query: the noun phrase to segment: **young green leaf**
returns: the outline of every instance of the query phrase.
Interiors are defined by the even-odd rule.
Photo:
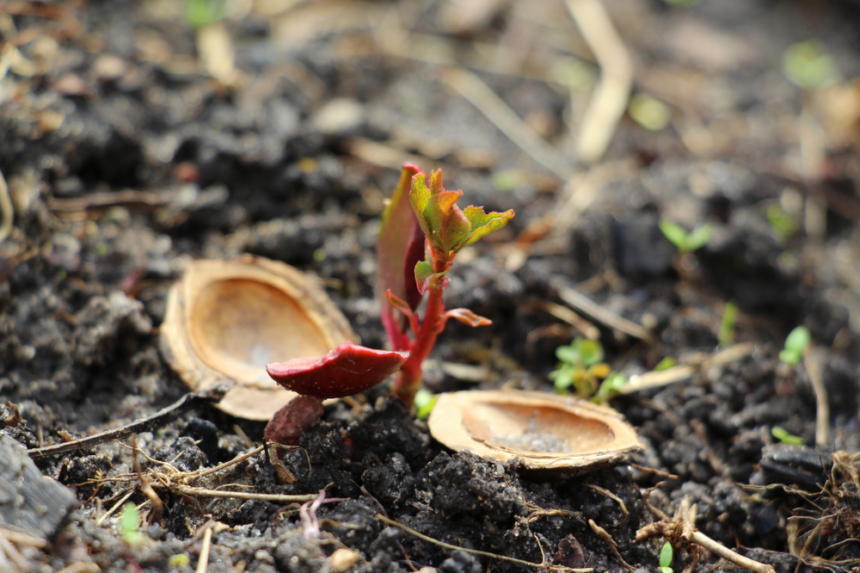
[[[783,428],[779,426],[773,426],[770,433],[783,444],[792,445],[803,445],[804,441],[801,437],[793,435]]]
[[[130,545],[140,543],[143,539],[143,535],[139,531],[139,511],[134,503],[128,502],[123,507],[120,514],[119,523],[123,539]]]
[[[553,380],[556,391],[563,394],[573,383],[574,369],[568,365],[563,365],[562,367],[550,373],[549,378]]]
[[[821,43],[813,40],[793,44],[783,53],[783,73],[790,81],[800,88],[810,90],[817,90],[837,82],[840,78],[840,73],[833,59],[825,50]]]
[[[416,265],[414,271],[416,285],[419,293],[423,295],[429,285],[429,282],[434,273],[433,265],[425,261],[419,261]]]
[[[621,389],[628,381],[627,376],[619,372],[611,372],[602,382],[599,387],[595,397],[597,402],[603,402],[614,395],[618,393]]]
[[[671,543],[665,542],[663,546],[660,553],[659,560],[659,566],[662,568],[671,566],[673,558],[673,549]]]
[[[684,252],[688,253],[693,252],[705,246],[711,239],[713,232],[712,227],[707,224],[697,228],[687,236]]]
[[[432,394],[425,388],[420,388],[416,394],[414,400],[414,404],[417,410],[417,417],[422,420],[428,418],[437,401],[438,397]]]
[[[479,240],[490,233],[504,227],[514,215],[514,211],[510,210],[503,213],[493,212],[489,213],[485,213],[481,207],[469,206],[462,212],[469,221],[471,226],[470,233],[466,245],[472,244]]]
[[[673,243],[680,252],[684,247],[687,235],[687,231],[675,222],[668,220],[660,220],[658,224],[660,229],[666,238],[672,243]]]
[[[171,567],[178,568],[185,568],[190,566],[190,559],[187,555],[183,553],[184,554],[176,554],[171,556],[168,561]]]
[[[556,349],[556,355],[560,361],[573,365],[585,367],[591,366],[600,362],[603,358],[603,349],[601,344],[597,341],[587,339],[577,338],[572,341],[570,345],[560,347]]]
[[[447,254],[460,248],[468,238],[471,227],[463,212],[456,205],[456,201],[462,197],[462,191],[443,191],[431,196],[422,214],[431,233],[427,237],[431,244],[439,250]]]
[[[708,225],[704,225],[689,233],[682,227],[673,221],[665,220],[661,220],[658,225],[666,238],[675,245],[681,255],[693,252],[704,246],[710,241],[712,234],[712,228]]]
[[[573,342],[578,346],[579,354],[583,363],[587,366],[591,366],[602,361],[604,354],[602,346],[599,341],[588,339],[578,339]]]
[[[790,332],[786,339],[784,348],[779,354],[779,359],[785,363],[793,366],[798,364],[803,358],[805,352],[811,341],[811,334],[808,328],[802,326],[798,326]]]
[[[730,301],[725,304],[719,335],[719,342],[721,346],[728,346],[734,342],[734,335],[735,327],[738,311],[738,306],[732,301]]]
[[[663,371],[676,366],[677,362],[673,357],[668,356],[664,358],[654,367],[654,371]]]

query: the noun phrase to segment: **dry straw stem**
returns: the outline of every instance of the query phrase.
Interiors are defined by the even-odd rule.
[[[588,523],[593,532],[605,542],[608,546],[615,559],[628,571],[632,571],[635,569],[625,561],[618,550],[617,544],[610,534],[593,520],[589,518]]]
[[[729,549],[697,530],[694,525],[696,510],[695,504],[691,504],[690,497],[684,497],[675,514],[671,519],[658,509],[654,508],[647,500],[647,496],[643,496],[643,502],[647,509],[661,520],[650,524],[638,530],[633,543],[638,543],[654,537],[663,537],[673,545],[698,546],[726,560],[755,573],[777,573],[773,566],[755,561],[739,554]]]
[[[455,68],[442,73],[443,81],[470,102],[513,142],[536,161],[561,179],[566,181],[575,173],[568,158],[540,137],[518,117],[514,111],[500,98],[475,74],[465,69]]]
[[[646,329],[638,324],[623,318],[602,307],[570,287],[563,287],[558,289],[559,297],[568,305],[599,322],[609,327],[651,344],[655,343],[652,334]]]
[[[157,466],[149,469],[143,474],[153,488],[166,489],[175,494],[201,498],[224,498],[267,501],[288,503],[309,501],[317,498],[319,494],[301,494],[295,495],[254,493],[197,487],[188,483],[225,470],[261,452],[265,446],[258,446],[251,451],[236,457],[213,468],[191,472],[184,472],[179,470],[170,463],[152,459],[142,452],[140,453]],[[118,482],[139,482],[140,478],[136,474],[123,474],[100,479],[90,480],[85,483]],[[133,493],[129,492],[126,497],[122,499],[108,512],[99,519],[98,525],[111,514]]]
[[[704,358],[699,358],[695,363],[676,366],[663,371],[655,371],[631,378],[630,382],[619,389],[619,394],[629,394],[649,389],[662,387],[692,378],[698,372],[706,370],[711,367],[725,364],[739,360],[751,354],[755,348],[753,343],[741,343],[729,347],[711,356]]]
[[[10,235],[13,227],[14,213],[13,205],[9,193],[8,186],[1,171],[0,174],[0,244]]]
[[[536,563],[483,551],[465,548],[443,542],[420,533],[398,522],[388,518],[380,514],[375,515],[380,521],[403,530],[421,540],[452,550],[457,550],[472,554],[510,562],[534,568],[567,573],[590,573],[595,570],[592,568],[571,568],[558,565],[552,565],[545,562],[540,563]]]
[[[603,5],[601,0],[566,0],[566,4],[582,34],[592,51],[601,69],[601,79],[593,94],[580,131],[578,148],[581,159],[587,162],[595,162],[603,156],[615,130],[617,124],[626,110],[633,79],[633,64],[624,44],[618,35]]]
[[[103,443],[120,440],[139,433],[154,430],[170,422],[186,411],[207,402],[218,402],[226,393],[232,385],[224,383],[211,386],[203,390],[187,394],[173,404],[148,417],[136,421],[130,424],[83,438],[60,444],[27,450],[28,455],[33,459],[37,459],[53,455],[57,455],[95,446]]]
[[[815,436],[816,446],[821,447],[827,446],[830,440],[830,415],[828,397],[828,393],[824,381],[823,370],[822,366],[823,358],[820,351],[813,349],[804,357],[804,365],[806,369],[816,397],[816,431]]]

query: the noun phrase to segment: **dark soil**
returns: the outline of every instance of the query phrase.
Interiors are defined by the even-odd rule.
[[[704,1],[686,9],[656,0],[612,0],[605,3],[636,64],[634,92],[650,94],[671,106],[672,124],[650,132],[625,115],[603,160],[591,168],[572,159],[590,91],[572,91],[560,80],[582,63],[594,74],[593,58],[561,0],[487,2],[485,17],[469,23],[465,2],[330,2],[228,1],[225,25],[234,45],[234,75],[215,78],[205,69],[182,3],[169,1],[81,0],[54,3],[23,0],[0,8],[0,165],[14,209],[14,227],[0,245],[0,394],[6,433],[29,449],[120,426],[167,406],[189,391],[159,354],[157,342],[167,291],[190,260],[251,253],[280,260],[320,277],[367,347],[386,345],[373,294],[375,229],[404,160],[444,167],[446,183],[486,210],[517,210],[511,225],[459,257],[446,300],[494,320],[492,326],[475,330],[453,323],[440,338],[425,378],[432,391],[506,387],[553,392],[547,374],[556,367],[554,349],[583,334],[545,309],[572,287],[606,308],[653,331],[655,343],[640,342],[597,322],[609,365],[631,376],[650,371],[663,358],[716,352],[724,305],[738,304],[735,341],[756,343],[751,355],[676,384],[611,400],[638,430],[644,448],[626,464],[565,480],[545,481],[464,452],[449,452],[382,386],[350,405],[336,404],[284,459],[298,483],[280,486],[264,453],[207,481],[208,488],[237,483],[251,493],[308,494],[324,490],[328,501],[317,510],[320,534],[309,539],[297,503],[199,498],[156,487],[164,506],[162,518],[142,528],[143,541],[127,544],[115,517],[99,519],[126,494],[151,518],[151,505],[136,481],[110,479],[134,471],[131,449],[117,442],[37,461],[40,471],[74,490],[78,504],[44,548],[16,545],[28,569],[48,572],[86,561],[107,572],[196,568],[208,521],[223,523],[211,540],[208,571],[410,571],[430,566],[446,573],[528,570],[524,565],[440,547],[379,520],[378,513],[445,543],[523,560],[617,572],[626,570],[588,521],[609,532],[624,560],[638,570],[656,570],[662,539],[633,544],[636,531],[654,520],[645,500],[671,516],[685,498],[697,505],[696,527],[715,540],[781,572],[855,569],[860,561],[860,485],[854,453],[860,451],[860,201],[857,151],[860,104],[834,108],[791,84],[780,71],[783,51],[794,42],[817,38],[839,68],[844,92],[860,71],[860,14],[851,2]],[[144,470],[162,460],[186,472],[228,461],[262,438],[263,424],[231,418],[207,406],[136,438]],[[450,65],[466,66],[565,158],[578,191],[594,196],[569,211],[567,182],[548,172],[441,79]],[[816,447],[816,396],[806,367],[781,364],[777,357],[787,333],[800,324],[810,328],[830,406],[829,439]],[[665,217],[690,228],[709,223],[715,232],[705,248],[680,258],[656,226]],[[781,445],[770,433],[776,425],[803,440],[803,447]],[[446,366],[449,362],[481,367],[479,383]],[[736,570],[707,555],[694,571]],[[789,232],[767,217],[776,207],[791,221]],[[339,548],[358,550],[344,567],[332,554]],[[690,552],[676,548],[675,571],[690,563]],[[0,569],[22,564],[7,556]]]

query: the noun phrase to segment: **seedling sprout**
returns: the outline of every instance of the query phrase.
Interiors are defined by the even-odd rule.
[[[719,335],[719,342],[720,346],[729,346],[735,341],[735,327],[738,311],[737,304],[732,301],[730,301],[725,304]]]
[[[673,549],[671,544],[667,540],[664,544],[660,552],[659,559],[659,565],[660,573],[673,573],[671,566],[673,559]]]
[[[458,252],[488,234],[505,226],[514,215],[514,211],[485,213],[482,207],[469,206],[462,210],[456,204],[464,192],[447,190],[443,187],[441,169],[430,174],[429,180],[415,165],[407,164],[403,168],[398,186],[382,217],[377,243],[378,294],[382,322],[392,347],[391,351],[377,350],[349,343],[342,344],[321,358],[300,358],[267,366],[267,372],[280,385],[301,395],[275,414],[265,430],[266,440],[286,444],[295,444],[304,430],[318,420],[322,414],[322,399],[353,395],[371,388],[399,369],[393,392],[410,407],[422,384],[422,363],[429,354],[448,319],[452,318],[473,326],[490,325],[491,321],[463,308],[445,310],[443,292],[449,281],[447,275]],[[432,407],[432,400],[423,395],[419,413],[427,415]],[[423,317],[418,316],[417,307],[426,294],[427,299]]]
[[[675,222],[663,219],[659,223],[659,227],[668,240],[674,244],[679,251],[679,255],[683,255],[691,253],[703,247],[710,241],[712,234],[712,229],[710,225],[705,225],[698,227],[691,232],[687,232],[684,228]]]
[[[791,331],[787,337],[785,343],[784,348],[779,354],[779,359],[783,362],[791,366],[795,366],[802,360],[807,348],[811,341],[811,334],[808,328],[802,326],[798,326]]]
[[[779,426],[773,426],[770,433],[783,444],[792,445],[803,445],[804,441],[801,437],[793,435],[783,428]]]

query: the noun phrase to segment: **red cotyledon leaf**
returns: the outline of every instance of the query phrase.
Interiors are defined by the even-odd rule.
[[[407,352],[377,350],[346,342],[321,357],[310,358],[304,357],[281,363],[268,364],[266,368],[270,377],[283,387],[299,394],[324,399],[350,396],[367,390],[378,384],[399,368],[408,357]]]
[[[416,166],[407,162],[403,167],[398,185],[388,205],[383,213],[377,239],[377,277],[376,294],[379,302],[382,321],[394,350],[405,350],[409,348],[409,338],[405,336],[406,322],[401,316],[397,316],[385,295],[388,289],[399,299],[406,301],[413,311],[420,304],[421,296],[414,282],[414,265],[424,257],[424,235],[419,225],[410,201],[411,178],[422,171]]]

